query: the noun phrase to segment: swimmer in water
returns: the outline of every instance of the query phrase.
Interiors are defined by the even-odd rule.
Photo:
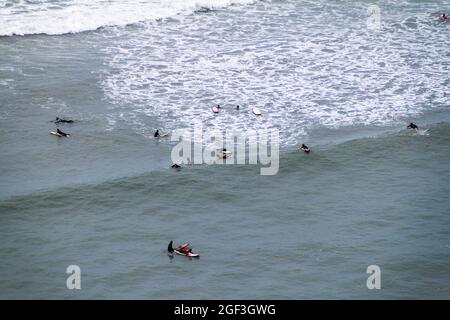
[[[168,253],[173,253],[174,252],[173,245],[173,241],[170,241],[169,245],[168,246]]]
[[[160,137],[159,131],[158,128],[154,134],[154,136],[155,138]]]

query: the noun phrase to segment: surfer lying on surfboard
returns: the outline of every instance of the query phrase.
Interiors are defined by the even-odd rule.
[[[62,119],[58,117],[56,117],[55,123],[74,123],[74,120],[66,119]]]
[[[408,126],[407,124],[407,128],[409,129],[413,129],[418,130],[419,129],[417,125],[411,122]]]
[[[56,129],[56,131],[52,133],[56,133],[55,135],[62,137],[63,135],[63,137],[67,137],[70,135],[66,133],[61,131],[62,130]]]

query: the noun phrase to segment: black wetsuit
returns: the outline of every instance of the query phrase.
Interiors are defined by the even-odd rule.
[[[182,168],[177,164],[173,164],[172,167],[173,168]]]
[[[174,251],[173,246],[172,248],[173,241],[170,241],[169,245],[168,246],[168,251],[169,253],[173,253]]]
[[[58,129],[57,128],[56,132],[61,135],[63,136],[67,136],[68,134],[65,133]]]
[[[68,120],[57,118],[55,122],[56,123],[72,123],[75,121],[71,120]]]
[[[418,126],[413,123],[410,123],[407,127],[407,128],[414,129],[418,129]]]
[[[159,137],[160,136],[159,131],[160,130],[156,130],[155,135],[154,133],[154,137]]]

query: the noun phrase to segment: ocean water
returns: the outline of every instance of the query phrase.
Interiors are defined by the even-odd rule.
[[[450,295],[450,114],[449,109],[450,67],[449,24],[438,21],[438,14],[450,11],[448,1],[248,1],[214,0],[165,1],[0,0],[0,258],[0,298],[77,299],[341,299],[448,299]],[[173,141],[151,137],[157,128],[167,132],[198,124],[208,129],[280,131],[280,171],[274,176],[261,176],[259,165],[187,165],[178,171],[170,169]],[[177,243],[190,242],[201,258],[168,257],[165,250],[170,239]],[[65,270],[71,264],[81,268],[81,290],[67,290]],[[78,119],[76,123],[57,126],[72,136],[61,140],[48,134],[56,116]],[[368,265],[378,265],[381,270],[381,290],[369,290],[366,285]],[[370,6],[376,4],[380,11],[380,26],[374,29],[367,24]],[[218,103],[224,107],[219,115],[213,115],[209,107]],[[404,128],[411,120],[421,127],[417,133]],[[310,155],[297,151],[302,142],[312,147]],[[257,119],[249,110],[257,105],[264,113]]]

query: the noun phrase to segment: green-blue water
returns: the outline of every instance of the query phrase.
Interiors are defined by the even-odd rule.
[[[404,1],[394,4],[381,2],[382,28],[378,34],[366,31],[366,2],[261,1],[163,19],[102,28],[79,33],[49,32],[50,24],[35,35],[31,25],[23,24],[25,36],[0,36],[0,280],[0,298],[141,299],[275,299],[326,298],[385,299],[450,298],[450,114],[448,110],[449,64],[448,25],[435,20],[445,1]],[[238,130],[279,128],[281,133],[280,170],[275,176],[261,176],[259,165],[207,165],[185,166],[179,171],[170,169],[173,142],[151,138],[156,127],[169,131],[198,121],[208,128],[232,128]],[[170,260],[165,251],[170,239],[177,243],[190,242],[200,259],[177,256]],[[80,265],[82,290],[67,290],[65,272],[68,265]],[[57,126],[72,136],[61,140],[47,133],[57,127],[51,121],[57,116],[74,117],[79,122]],[[369,290],[366,286],[368,265],[381,267],[381,290]],[[257,122],[248,109],[256,103],[264,112]],[[213,117],[209,109],[216,102],[225,107],[218,117]],[[295,145],[305,142],[313,148],[310,154],[299,152]],[[406,121],[414,121],[422,129],[416,133],[405,128]],[[332,23],[323,23],[324,16],[333,14]],[[11,19],[6,26],[12,30],[18,29]],[[242,106],[239,113],[232,109],[236,103]]]

